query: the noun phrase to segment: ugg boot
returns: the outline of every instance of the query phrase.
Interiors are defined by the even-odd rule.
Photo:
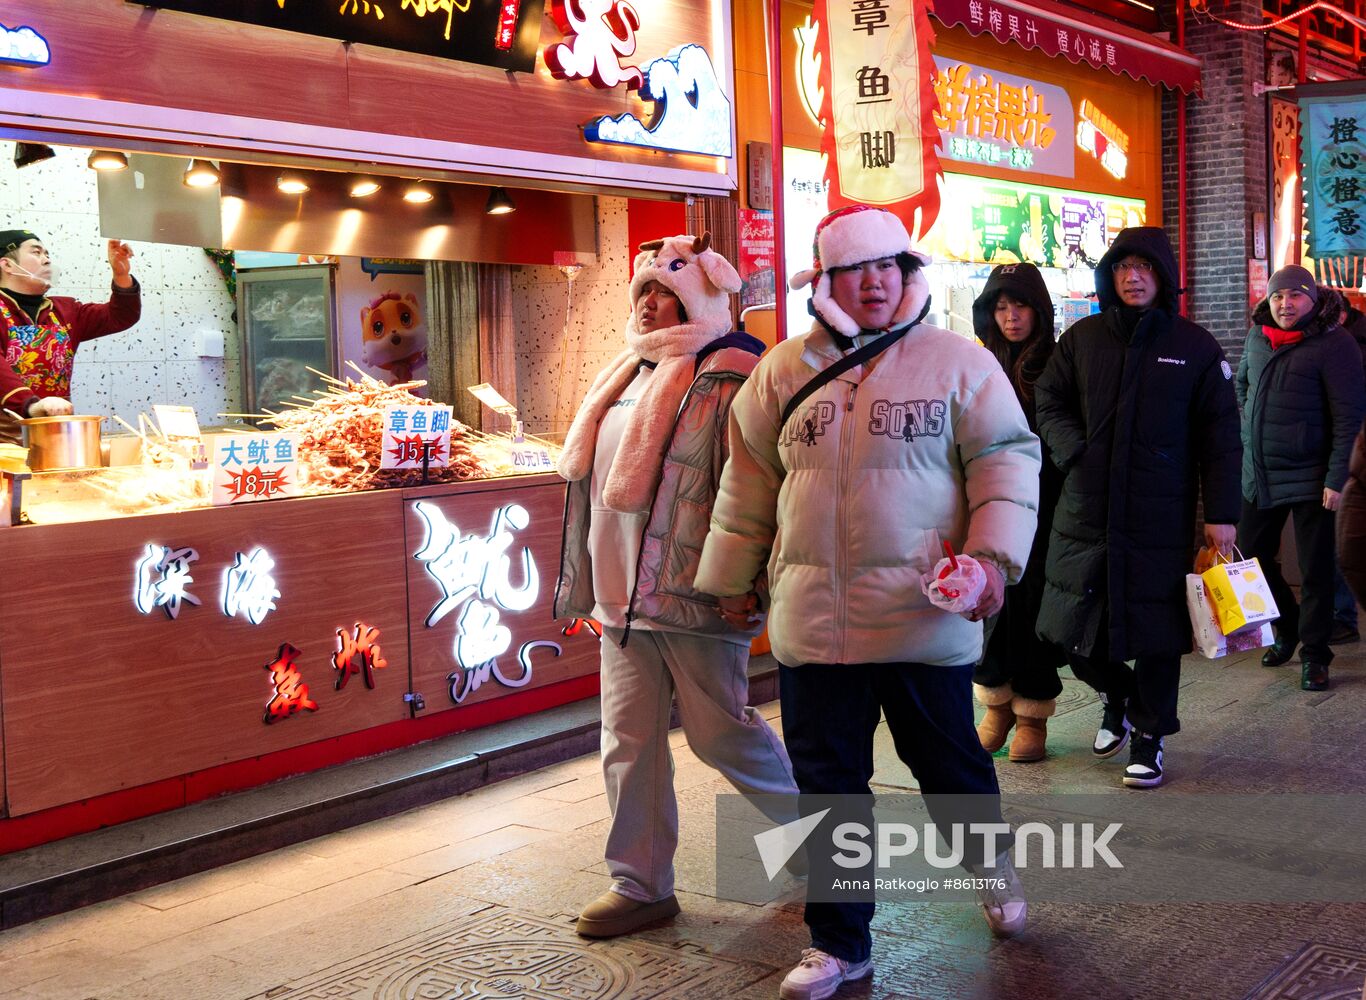
[[[978,702],[987,708],[986,715],[976,729],[980,743],[987,752],[994,753],[1004,745],[1009,731],[1016,721],[1011,705],[1013,691],[1009,684],[993,687],[986,687],[974,683],[973,688]]]
[[[1056,699],[1038,700],[1014,696],[1011,707],[1016,719],[1015,734],[1009,748],[1009,760],[1013,762],[1033,762],[1045,759],[1046,721],[1056,711]]]

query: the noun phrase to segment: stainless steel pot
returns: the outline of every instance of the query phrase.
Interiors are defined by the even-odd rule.
[[[101,416],[68,415],[28,418],[20,421],[24,445],[29,449],[28,466],[33,472],[70,470],[102,467],[105,463],[101,448]]]

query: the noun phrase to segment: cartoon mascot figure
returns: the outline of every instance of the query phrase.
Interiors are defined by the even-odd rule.
[[[427,362],[427,336],[417,297],[411,293],[400,296],[397,292],[387,292],[360,310],[363,345],[362,356],[365,365],[387,371],[389,384],[412,382],[418,369],[425,369]]]

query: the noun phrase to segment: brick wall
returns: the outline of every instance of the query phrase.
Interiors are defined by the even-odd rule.
[[[1252,252],[1252,213],[1267,211],[1265,97],[1253,97],[1252,84],[1265,79],[1265,43],[1260,33],[1236,31],[1210,21],[1196,21],[1187,14],[1186,49],[1203,59],[1203,98],[1187,97],[1188,316],[1214,334],[1233,360],[1240,355],[1249,320],[1247,262]],[[1177,196],[1176,97],[1168,91],[1163,100],[1163,163],[1164,219],[1174,246],[1177,242]],[[1226,19],[1253,22],[1263,19],[1259,0],[1225,0],[1219,11]],[[1174,24],[1171,1],[1165,3],[1168,23]]]

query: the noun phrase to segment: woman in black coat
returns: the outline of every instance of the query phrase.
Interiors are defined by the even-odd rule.
[[[977,731],[981,743],[990,753],[1001,749],[1012,726],[1016,729],[1008,751],[1011,762],[1039,761],[1045,757],[1046,721],[1054,712],[1062,687],[1057,670],[1066,660],[1061,646],[1037,637],[1035,627],[1044,588],[1044,569],[1050,525],[1062,483],[1061,474],[1045,453],[1042,464],[1038,518],[1039,526],[1022,580],[1007,589],[1004,609],[989,625],[984,656],[974,672],[974,690],[979,702],[988,710]],[[996,266],[972,308],[977,337],[994,354],[1010,378],[1031,429],[1037,433],[1033,388],[1054,350],[1054,310],[1049,292],[1038,269],[1030,263]]]

